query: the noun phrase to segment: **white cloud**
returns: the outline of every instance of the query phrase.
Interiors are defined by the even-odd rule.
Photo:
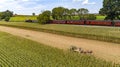
[[[44,7],[43,5],[39,4],[39,5],[35,5],[36,3],[35,2],[31,2],[32,0],[30,1],[30,0],[1,0],[0,3],[1,6],[0,6],[0,11],[11,10],[11,11],[14,11],[14,13],[17,13],[17,14],[32,14],[32,12],[34,12],[38,14],[41,12],[41,9],[43,9]],[[37,1],[37,0],[36,0]],[[31,6],[32,5],[32,6]],[[33,5],[34,5],[34,6]]]
[[[94,2],[89,2],[88,0],[84,0],[82,3],[83,5],[88,4],[97,4]]]
[[[89,1],[91,0],[73,0],[73,2],[69,0],[56,0],[59,2],[53,1],[55,0],[48,1],[49,3],[48,2],[47,4],[47,0],[0,0],[0,13],[1,11],[10,10],[14,12],[14,13],[21,14],[32,14],[34,11],[37,15],[38,14],[43,10],[50,10],[55,7],[59,6],[63,6],[67,8],[79,8],[84,7],[87,8],[83,5],[94,4],[96,3],[94,2]]]
[[[92,5],[97,3],[94,2],[89,2],[89,0],[72,0],[75,2],[82,2],[82,5]]]

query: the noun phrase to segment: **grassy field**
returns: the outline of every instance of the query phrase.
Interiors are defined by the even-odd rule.
[[[79,37],[91,39],[99,40],[111,42],[120,43],[120,28],[118,27],[107,27],[101,26],[103,27],[99,26],[87,26],[73,25],[66,25],[52,24],[42,25],[35,23],[31,23],[19,22],[21,23],[13,22],[8,23],[6,22],[0,22],[0,25],[9,26],[21,28],[30,29],[40,31],[48,32],[58,34],[70,36],[77,37]]]
[[[23,22],[28,19],[35,20],[37,20],[37,16],[14,16],[16,17],[12,17],[10,20],[10,22]],[[95,16],[98,18],[95,20],[102,20],[106,17],[104,16]],[[74,19],[77,20],[80,18],[77,16],[75,16]],[[51,21],[53,19],[51,16]]]
[[[105,16],[95,16],[98,18],[95,20],[104,20]]]
[[[104,20],[105,16],[96,16],[96,20]],[[75,16],[74,19],[77,20],[80,18],[77,16]]]
[[[95,57],[88,55],[83,55],[75,53],[68,51],[58,50],[60,49],[50,47],[42,44],[40,44],[36,42],[19,37],[14,36],[6,33],[0,32],[0,37],[1,35],[0,40],[0,66],[3,67],[120,67],[120,65],[112,64],[111,62],[107,62],[103,60],[99,59],[96,59]]]
[[[35,16],[14,16],[16,17],[12,17],[10,20],[10,22],[23,22],[28,19],[35,20],[38,18]]]

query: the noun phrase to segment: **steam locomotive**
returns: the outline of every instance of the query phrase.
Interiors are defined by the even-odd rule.
[[[48,23],[55,24],[67,24],[80,25],[91,25],[104,26],[120,26],[120,20],[110,21],[112,20],[52,20]]]

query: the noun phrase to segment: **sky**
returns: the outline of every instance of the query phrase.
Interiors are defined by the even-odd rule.
[[[2,11],[9,10],[14,12],[14,14],[19,14],[28,15],[32,15],[32,13],[40,14],[41,12],[47,10],[51,10],[55,7],[59,7],[60,6],[71,9],[72,8],[77,8],[75,9],[83,8],[87,8],[89,11],[89,13],[98,13],[100,8],[102,8],[102,4],[103,0],[0,0],[0,12]]]

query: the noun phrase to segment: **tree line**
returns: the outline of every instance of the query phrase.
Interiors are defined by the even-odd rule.
[[[51,20],[52,17],[52,20],[76,20],[76,18],[79,18],[77,20],[95,20],[96,18],[97,17],[93,14],[89,14],[89,10],[84,8],[82,8],[78,9],[78,10],[74,8],[70,9],[62,7],[56,7],[52,9],[52,11],[47,10],[42,12],[43,13],[39,15],[38,18],[39,23],[45,24],[46,23],[50,20]]]
[[[0,12],[0,20],[10,21],[9,20],[11,19],[9,18],[13,16],[13,12],[8,10],[7,10],[3,12]]]
[[[89,14],[89,13],[88,9],[82,8],[78,9],[78,10],[74,8],[72,9],[70,9],[62,7],[56,7],[51,10],[53,11],[44,11],[43,13],[39,15],[38,19],[40,20],[44,18],[44,22],[45,21],[49,20],[50,20],[51,15],[52,17],[52,19],[55,20],[75,20],[76,17],[78,17],[77,21],[78,20],[95,20],[96,18],[97,17],[93,14]],[[105,15],[106,16],[104,20],[113,20],[111,21],[116,20],[120,20],[120,0],[103,0],[103,8],[100,9],[99,14],[101,15]],[[45,15],[47,14],[43,14],[48,12],[48,15],[50,16],[46,16]],[[49,19],[46,20],[45,19],[46,17]],[[45,16],[45,17],[45,18],[44,17],[41,16],[43,16]],[[40,23],[42,23],[41,20]],[[41,17],[42,17],[43,18],[39,18]]]

